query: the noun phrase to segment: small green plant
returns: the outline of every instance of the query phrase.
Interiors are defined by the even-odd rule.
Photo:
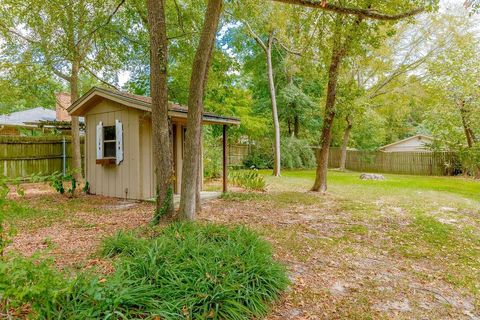
[[[51,308],[57,293],[67,286],[67,282],[63,275],[55,269],[52,259],[45,260],[35,255],[28,258],[21,256],[11,256],[0,261],[0,313],[2,310],[2,306],[11,310],[20,309],[27,304],[31,307],[27,309],[39,310],[50,307]],[[25,314],[23,316],[17,318],[25,318]],[[39,316],[37,318],[43,318]]]
[[[60,172],[56,172],[52,174],[49,179],[50,180],[50,184],[54,189],[57,192],[61,194],[63,194],[65,193],[64,182],[64,178],[62,173]]]
[[[75,196],[75,191],[77,186],[77,182],[73,175],[73,172],[68,172],[64,176],[62,172],[55,172],[46,178],[50,183],[50,184],[54,189],[57,192],[63,195],[67,190],[67,194],[71,197]],[[70,181],[70,186],[71,187],[66,190],[64,184],[66,181]]]
[[[88,181],[86,181],[85,184],[82,189],[82,192],[86,194],[90,194],[90,185]]]
[[[70,187],[71,186],[68,190],[67,192],[72,196],[73,196],[76,189],[77,184],[76,180],[72,175],[70,178],[71,185],[70,183]]]
[[[0,258],[3,258],[5,249],[11,242],[11,239],[14,234],[14,231],[11,227],[7,228],[5,221],[8,213],[12,206],[12,205],[16,203],[8,199],[8,194],[10,190],[9,185],[15,186],[17,194],[24,197],[24,189],[21,187],[19,179],[10,179],[4,176],[0,176]]]
[[[170,205],[173,203],[173,193],[174,195],[173,187],[174,186],[170,185],[167,190],[167,194],[160,208],[156,210],[155,209],[154,215],[150,224],[153,226],[158,225],[162,217],[164,217],[168,210]],[[157,200],[159,198],[156,198],[156,202]]]
[[[231,183],[237,186],[250,190],[261,191],[265,191],[266,187],[266,183],[264,177],[259,174],[258,170],[254,169],[250,170],[238,170],[229,172],[229,179]]]

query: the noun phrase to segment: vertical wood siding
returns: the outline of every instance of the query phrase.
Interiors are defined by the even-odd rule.
[[[86,148],[87,152],[86,167],[86,179],[90,184],[92,193],[121,198],[126,197],[133,199],[143,199],[142,194],[142,189],[140,185],[140,169],[141,165],[140,148],[140,127],[139,123],[140,115],[139,111],[124,106],[115,102],[103,100],[85,114],[86,124]],[[123,126],[124,160],[118,165],[100,165],[96,164],[96,144],[95,129],[97,124],[102,121],[104,126],[111,126],[115,125],[115,120],[121,121]]]

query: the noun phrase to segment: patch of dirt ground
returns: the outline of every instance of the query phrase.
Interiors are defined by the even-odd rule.
[[[272,202],[252,202],[242,201],[227,205],[221,200],[214,201],[205,207],[201,215],[202,219],[219,223],[238,224],[247,225],[263,234],[274,246],[276,257],[287,265],[292,283],[290,290],[268,318],[272,320],[287,319],[380,319],[480,319],[479,303],[471,293],[447,283],[441,275],[443,271],[435,263],[423,260],[407,259],[388,248],[395,248],[394,241],[386,231],[392,223],[401,228],[409,223],[403,209],[396,207],[379,209],[379,216],[372,221],[355,220],[350,214],[342,210],[331,197],[319,197],[319,204],[307,206],[294,205],[281,209]]]
[[[296,203],[278,206],[274,201],[230,201],[218,199],[205,204],[198,220],[226,224],[243,224],[259,232],[273,245],[275,257],[286,265],[292,284],[279,303],[275,305],[268,319],[332,319],[359,318],[434,319],[480,319],[478,303],[472,294],[443,280],[434,263],[423,260],[406,259],[391,249],[395,240],[385,230],[391,223],[401,228],[409,223],[402,208],[381,209],[375,218],[369,220],[355,219],[331,196],[318,196],[316,203],[307,205]],[[153,203],[128,201],[97,196],[79,196],[64,218],[39,228],[20,227],[9,249],[29,255],[40,249],[46,249],[60,267],[82,267],[96,265],[108,273],[110,266],[95,255],[102,238],[120,230],[131,229],[145,225],[150,221],[153,210]],[[45,198],[53,205],[73,200],[30,184],[26,189],[25,200],[32,206],[39,202],[44,208]]]
[[[64,267],[68,266],[79,267],[102,264],[94,255],[97,250],[102,238],[113,234],[117,231],[132,229],[146,225],[150,221],[153,208],[153,204],[139,201],[127,201],[120,199],[89,195],[79,195],[74,199],[69,199],[65,196],[54,193],[44,185],[29,184],[25,186],[25,196],[21,199],[32,207],[38,202],[40,207],[59,206],[60,203],[66,203],[68,208],[68,202],[74,200],[77,204],[64,217],[57,219],[45,226],[38,228],[31,227],[38,221],[34,218],[25,222],[21,222],[12,243],[6,251],[13,250],[29,256],[39,250],[45,250],[48,255],[52,256],[59,267]]]

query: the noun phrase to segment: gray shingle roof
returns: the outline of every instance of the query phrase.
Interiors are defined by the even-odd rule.
[[[50,121],[56,121],[56,110],[47,109],[42,107],[37,107],[31,109],[15,112],[8,114],[0,114],[0,124],[12,124],[21,125],[27,122]]]

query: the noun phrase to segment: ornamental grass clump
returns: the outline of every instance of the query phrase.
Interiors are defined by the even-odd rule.
[[[266,315],[271,305],[287,287],[288,281],[284,267],[273,260],[270,245],[255,233],[243,227],[232,228],[211,224],[179,223],[170,225],[150,239],[140,238],[131,233],[121,232],[103,241],[102,254],[112,261],[115,271],[107,276],[84,272],[74,275],[62,274],[51,265],[17,259],[0,266],[0,274],[4,278],[0,283],[0,306],[7,301],[9,306],[29,306],[32,318],[66,319],[257,319]],[[41,268],[30,268],[24,272],[25,266],[37,265]],[[13,292],[12,283],[17,283]]]
[[[247,190],[261,191],[265,191],[266,187],[266,182],[263,176],[259,174],[258,170],[254,169],[249,170],[236,170],[229,172],[229,179],[232,184],[246,189]]]
[[[284,268],[273,260],[270,245],[253,232],[241,227],[231,228],[210,224],[183,223],[170,225],[146,245],[138,245],[139,250],[132,254],[131,249],[118,253],[116,263],[116,272],[111,281],[118,284],[125,291],[143,288],[147,294],[143,297],[144,303],[140,304],[138,299],[134,300],[139,304],[134,312],[139,312],[146,316],[157,315],[164,319],[177,319],[181,318],[196,319],[249,319],[266,315],[270,304],[277,299],[288,283]],[[114,237],[121,243],[118,248],[123,247],[124,239],[128,235]],[[119,312],[127,312],[119,306]]]

